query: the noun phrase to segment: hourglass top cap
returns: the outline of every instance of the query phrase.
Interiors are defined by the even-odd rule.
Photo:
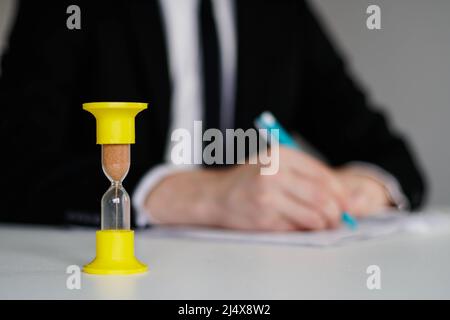
[[[91,102],[83,104],[83,109],[94,115],[96,119],[97,131],[97,144],[135,144],[135,116],[141,111],[147,108],[147,103],[125,102]]]

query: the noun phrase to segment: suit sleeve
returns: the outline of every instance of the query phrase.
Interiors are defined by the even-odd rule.
[[[393,175],[399,182],[405,195],[409,201],[411,208],[415,209],[422,204],[424,198],[425,186],[423,175],[405,139],[391,129],[386,117],[379,111],[370,106],[364,94],[351,77],[347,71],[344,62],[335,49],[309,7],[301,4],[299,22],[304,31],[302,41],[305,45],[303,50],[305,55],[303,70],[305,86],[303,103],[305,107],[300,107],[296,119],[299,132],[325,155],[333,166],[339,166],[352,161],[359,161],[375,164]]]
[[[101,186],[93,177],[100,172],[98,154],[94,148],[82,150],[77,142],[71,138],[71,132],[78,131],[80,136],[86,135],[82,127],[77,125],[76,114],[81,113],[81,84],[83,83],[80,72],[85,68],[85,39],[87,35],[85,29],[77,30],[69,30],[66,25],[68,3],[64,1],[52,2],[21,1],[9,41],[7,50],[2,59],[2,74],[0,80],[0,101],[2,110],[1,131],[4,150],[1,162],[5,174],[1,189],[2,197],[7,205],[0,211],[0,219],[4,221],[55,224],[66,222],[66,212],[71,211],[74,215],[82,211],[98,212],[98,205],[87,199],[92,198],[92,193],[105,188],[105,182]],[[95,136],[95,131],[89,131],[89,135]],[[80,218],[86,222],[90,218]],[[85,143],[94,143],[91,139]]]

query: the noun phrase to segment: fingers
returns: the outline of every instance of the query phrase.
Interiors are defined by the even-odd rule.
[[[350,192],[349,200],[348,203],[350,212],[356,216],[361,217],[376,213],[386,208],[390,203],[390,199],[387,193],[384,185],[374,178],[370,176],[370,172],[363,174],[365,172],[360,167],[355,170],[350,167],[348,168],[337,170],[337,176]]]
[[[322,216],[307,206],[286,195],[280,193],[275,196],[272,196],[270,202],[259,208],[256,212],[255,222],[256,229],[264,231],[282,231],[305,230],[320,230],[325,228],[327,224]]]
[[[348,211],[349,207],[349,193],[346,187],[336,175],[332,169],[320,161],[304,153],[301,153],[297,151],[284,148],[280,153],[280,157],[283,157],[281,162],[285,169],[289,168],[302,179],[307,178],[315,184],[319,185],[321,190],[323,190],[323,194],[331,193],[333,198],[336,200],[338,205],[341,209],[341,211]],[[319,194],[319,198],[315,200],[320,202],[321,198]],[[328,203],[330,209],[331,211],[332,203]]]
[[[338,190],[343,191],[340,184],[338,180],[335,176],[332,169],[328,167],[325,163],[305,153],[290,149],[284,149],[283,152],[280,152],[284,164],[285,164],[301,174],[320,180],[325,179],[331,179],[332,186]]]
[[[327,228],[327,222],[325,218],[315,210],[309,206],[305,203],[285,193],[285,196],[280,198],[281,201],[278,207],[279,207],[280,213],[288,219],[291,223],[295,225],[296,229],[315,230],[321,230]]]
[[[309,177],[301,176],[290,171],[286,171],[280,174],[282,175],[279,180],[284,193],[288,195],[302,206],[308,208],[308,211],[313,212],[320,215],[321,219],[325,221],[326,227],[333,228],[337,227],[340,223],[343,209],[331,188],[327,184],[323,184]]]
[[[354,214],[359,217],[366,215],[368,210],[368,201],[371,201],[362,193],[357,191],[352,193],[350,201],[350,206],[353,214]]]
[[[361,217],[367,216],[384,210],[388,207],[386,203],[384,198],[386,197],[383,192],[379,192],[368,187],[363,186],[353,191],[350,200],[351,212],[355,214],[356,216]]]

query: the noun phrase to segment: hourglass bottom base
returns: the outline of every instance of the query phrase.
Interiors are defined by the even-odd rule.
[[[142,273],[148,271],[148,267],[136,259],[134,255],[134,232],[131,230],[101,230],[96,232],[96,258],[90,263],[83,267],[83,272],[90,274],[107,275],[121,275]]]

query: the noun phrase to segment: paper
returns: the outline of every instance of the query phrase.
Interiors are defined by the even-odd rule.
[[[187,238],[188,239],[258,243],[303,246],[315,246],[319,247],[330,246],[338,246],[353,242],[383,237],[404,232],[421,233],[433,232],[442,229],[450,230],[450,214],[435,212],[410,214],[402,212],[387,212],[376,216],[359,220],[357,230],[351,230],[344,226],[336,230],[331,230],[315,232],[287,232],[283,233],[265,232],[249,232],[217,229],[177,227],[169,227],[157,226],[149,230],[147,234],[154,237]]]

